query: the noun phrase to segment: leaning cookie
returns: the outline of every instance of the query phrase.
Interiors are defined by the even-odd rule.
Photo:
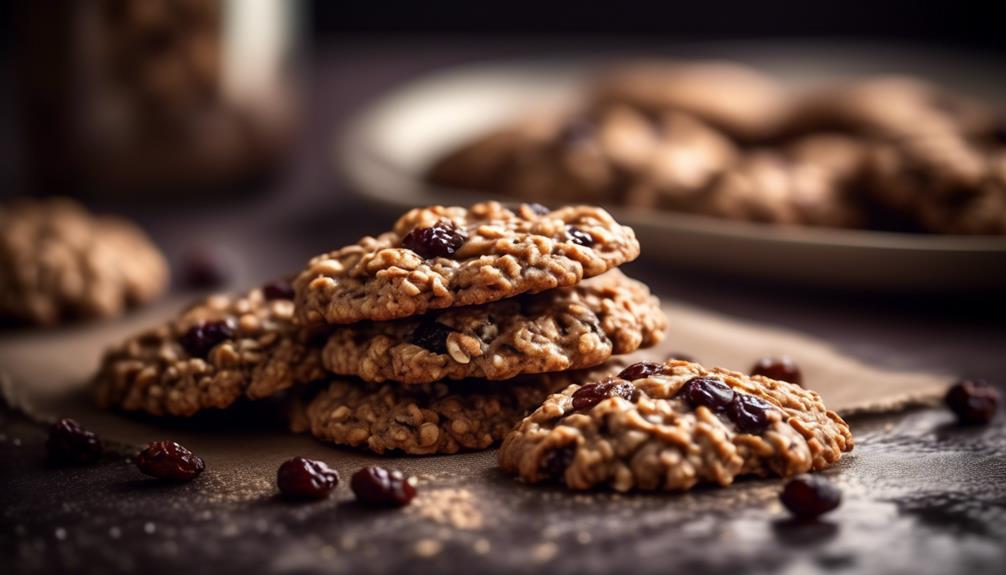
[[[352,380],[335,380],[313,397],[307,396],[295,402],[291,411],[291,428],[296,432],[309,432],[318,439],[342,446],[367,449],[380,454],[394,452],[412,455],[449,454],[464,450],[486,449],[498,443],[513,426],[551,394],[574,383],[581,383],[617,371],[622,366],[617,361],[588,370],[526,376],[503,382],[472,381],[444,382],[404,387],[391,383],[368,383]]]
[[[848,424],[824,406],[818,394],[789,383],[718,369],[706,369],[694,363],[672,360],[665,363],[640,363],[628,367],[617,376],[586,385],[575,385],[549,397],[540,408],[522,421],[505,439],[498,456],[501,468],[529,482],[558,481],[575,490],[603,486],[618,490],[685,490],[702,483],[731,484],[739,475],[788,476],[829,467],[854,446]]]
[[[485,202],[466,208],[438,206],[412,210],[399,219],[391,231],[376,237],[364,237],[359,243],[313,258],[295,281],[298,320],[304,325],[353,323],[362,320],[385,321],[421,314],[430,310],[487,303],[519,295],[572,285],[587,277],[595,276],[639,256],[639,245],[631,228],[619,225],[604,209],[587,206],[571,206],[552,211],[541,206],[524,204],[511,209],[497,202]]]
[[[42,200],[22,199],[0,206],[0,319],[37,324],[50,325],[66,320],[116,316],[128,308],[156,299],[167,287],[169,272],[162,254],[143,231],[129,221],[117,217],[93,215],[75,201],[65,198],[51,198]]]
[[[391,322],[364,322],[334,329],[323,352],[324,367],[337,374],[357,376],[367,381],[391,380],[409,384],[431,383],[445,379],[482,378],[493,380],[508,379],[521,374],[563,371],[599,365],[614,354],[623,354],[656,344],[663,338],[667,323],[658,300],[644,284],[628,278],[616,269],[573,286],[522,296],[488,304],[451,309],[421,317]]]
[[[228,407],[240,398],[258,399],[274,395],[298,383],[309,382],[323,377],[319,349],[292,323],[293,305],[288,290],[271,285],[242,295],[214,295],[185,311],[178,317],[163,325],[132,337],[106,353],[94,381],[97,402],[102,407],[145,412],[155,415],[190,416],[203,409]]]

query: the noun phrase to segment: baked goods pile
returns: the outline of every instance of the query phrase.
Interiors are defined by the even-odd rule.
[[[758,71],[726,62],[653,62],[627,65],[598,74],[585,88],[573,109],[534,112],[445,154],[428,169],[428,181],[439,186],[492,192],[528,201],[579,202],[664,210],[767,223],[949,234],[1006,234],[1006,116],[1002,111],[915,78],[886,76],[860,79],[804,90],[789,89]]]
[[[103,407],[185,417],[209,408],[226,408],[241,400],[284,398],[289,405],[291,427],[333,444],[392,454],[445,454],[488,448],[503,441],[501,465],[528,480],[556,479],[577,490],[603,484],[618,489],[686,489],[699,482],[727,484],[742,473],[790,475],[828,466],[853,445],[846,424],[822,405],[819,395],[789,383],[707,369],[686,361],[627,364],[619,357],[661,342],[668,324],[658,300],[647,287],[616,269],[640,255],[636,235],[601,208],[583,205],[550,209],[538,204],[483,202],[467,208],[435,206],[408,211],[387,232],[312,258],[300,273],[243,293],[215,295],[186,309],[164,324],[135,335],[106,353],[93,384]],[[692,390],[702,378],[712,387]]]

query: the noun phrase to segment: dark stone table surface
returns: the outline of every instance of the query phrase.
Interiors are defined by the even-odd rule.
[[[452,484],[450,476],[436,481],[459,515],[427,521],[435,509],[376,513],[353,504],[345,488],[331,501],[299,506],[269,496],[251,501],[209,497],[192,486],[169,486],[139,480],[120,454],[89,468],[52,469],[43,461],[44,428],[11,409],[0,409],[0,573],[310,573],[445,572],[449,573],[766,572],[975,573],[1000,572],[1006,559],[1006,416],[983,428],[957,427],[948,412],[936,408],[851,419],[858,443],[853,453],[827,474],[844,489],[844,505],[824,520],[803,525],[789,521],[777,502],[780,481],[746,480],[728,489],[702,489],[683,495],[567,494],[555,489],[496,489],[511,480],[492,471],[479,486]],[[208,244],[234,256],[236,284],[247,284],[287,271],[289,264],[389,223],[392,217],[357,202],[332,168],[330,139],[355,109],[385,89],[427,71],[462,62],[576,49],[568,45],[516,41],[491,45],[447,40],[421,43],[348,41],[325,47],[312,64],[307,103],[309,117],[291,167],[252,196],[182,205],[113,204],[144,222],[176,263],[186,251]],[[929,297],[814,291],[661,267],[645,260],[632,264],[631,273],[651,283],[658,292],[744,319],[787,326],[827,340],[846,353],[880,365],[1006,380],[1006,309],[1001,295]],[[238,412],[224,425],[260,424],[260,416]],[[492,454],[467,454],[474,465]],[[466,513],[477,500],[479,513]]]

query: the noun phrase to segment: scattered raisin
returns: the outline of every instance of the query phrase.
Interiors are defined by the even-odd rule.
[[[791,357],[784,355],[776,357],[764,357],[758,360],[751,369],[750,374],[762,376],[775,380],[784,381],[798,385],[802,385],[802,376],[800,368]]]
[[[69,418],[62,418],[51,427],[46,444],[49,459],[55,463],[72,464],[93,464],[101,457],[103,449],[100,439],[92,432],[81,427],[77,421]]]
[[[214,250],[203,249],[189,252],[185,257],[181,276],[187,287],[197,289],[205,289],[219,287],[227,283],[230,275],[228,263],[220,253]]]
[[[668,360],[686,361],[692,363],[699,363],[694,357],[690,355],[685,353],[675,352],[671,352],[667,357]]]
[[[450,221],[443,220],[427,228],[415,228],[403,237],[402,246],[415,252],[425,258],[448,257],[456,253],[459,248],[463,245],[467,238],[465,232],[457,227]]]
[[[652,375],[661,373],[664,367],[663,364],[652,362],[639,362],[628,366],[619,373],[617,377],[629,381],[633,381],[651,376]]]
[[[756,434],[765,430],[769,424],[769,413],[775,410],[774,406],[768,402],[758,397],[743,393],[735,393],[729,407],[729,417],[743,433]]]
[[[376,466],[368,466],[356,472],[351,479],[351,487],[357,499],[364,503],[372,505],[401,507],[409,504],[416,494],[413,477],[407,478],[400,470],[390,470]]]
[[[828,481],[820,477],[808,475],[799,475],[788,481],[780,495],[780,501],[793,515],[801,519],[812,519],[836,509],[841,504],[841,493],[840,489]]]
[[[176,481],[189,481],[198,476],[205,468],[203,460],[181,445],[172,441],[157,441],[149,444],[136,458],[135,462],[140,471],[147,475],[160,479]]]
[[[628,401],[635,401],[638,396],[638,389],[630,383],[616,380],[608,380],[593,384],[587,384],[582,386],[572,394],[572,406],[575,411],[589,410],[602,401],[611,397],[620,397]]]
[[[432,320],[424,320],[413,330],[409,337],[408,342],[435,353],[442,354],[447,354],[446,342],[448,337],[454,330],[448,326],[439,322]]]
[[[566,470],[573,461],[576,454],[576,444],[569,444],[560,447],[549,452],[543,458],[541,465],[542,474],[550,480],[559,481],[563,479]]]
[[[567,234],[571,242],[584,246],[589,247],[594,245],[595,241],[591,234],[583,230],[573,226],[567,226]]]
[[[718,379],[698,376],[690,379],[686,382],[679,393],[694,407],[703,406],[715,412],[725,411],[731,403],[735,394],[732,388]]]
[[[327,497],[339,483],[339,476],[336,470],[332,469],[324,462],[300,457],[296,457],[284,462],[279,468],[277,474],[277,485],[283,495],[290,498],[307,499],[321,499]]]
[[[278,278],[263,285],[262,290],[263,297],[268,301],[277,300],[294,300],[294,290],[290,281],[288,278]]]
[[[182,346],[190,356],[195,357],[205,358],[214,347],[224,341],[234,337],[234,331],[225,320],[207,322],[193,326],[179,339]]]
[[[945,402],[948,408],[953,411],[960,423],[967,424],[984,424],[990,422],[997,412],[1000,399],[998,390],[983,380],[964,379],[954,384],[948,391],[945,397]]]

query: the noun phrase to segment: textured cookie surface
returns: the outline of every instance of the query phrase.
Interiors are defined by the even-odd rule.
[[[107,352],[94,381],[97,402],[103,407],[115,407],[129,411],[143,411],[156,415],[189,416],[206,408],[224,408],[241,398],[258,399],[273,395],[298,383],[310,382],[323,376],[319,348],[310,345],[307,337],[292,324],[293,302],[289,299],[268,299],[259,288],[239,296],[223,295],[212,296],[185,311],[166,324],[139,334]]]
[[[161,253],[142,230],[126,220],[108,216],[95,216],[73,201],[64,197],[44,200],[16,200],[0,207],[0,318],[15,321],[49,325],[72,319],[116,316],[129,307],[151,301],[164,292],[168,282],[168,267]]]
[[[484,202],[468,208],[438,206],[412,210],[399,219],[392,230],[377,237],[365,237],[357,244],[313,258],[295,281],[298,320],[305,325],[354,323],[363,320],[383,321],[421,314],[429,310],[492,302],[522,294],[573,285],[586,277],[593,277],[639,256],[639,245],[632,230],[617,223],[604,209],[587,206],[571,206],[550,211],[539,206],[524,204],[511,209],[495,202]]]
[[[334,373],[357,376],[368,381],[389,380],[412,384],[473,377],[495,380],[507,379],[523,373],[544,373],[589,367],[602,363],[612,355],[629,353],[660,342],[666,328],[666,319],[657,300],[642,283],[626,278],[618,269],[571,287],[524,295],[488,304],[451,309],[425,316],[392,322],[366,322],[335,328],[323,352],[325,367]]]
[[[499,442],[514,425],[552,393],[575,383],[580,383],[619,370],[619,362],[612,363],[585,370],[527,376],[504,382],[464,381],[405,386],[388,383],[366,383],[355,380],[336,380],[316,395],[300,401],[293,409],[291,427],[298,432],[308,431],[317,438],[337,445],[369,449],[377,453],[395,452],[415,455],[455,453],[459,451],[486,449]]]
[[[853,448],[853,440],[846,422],[824,406],[818,394],[789,383],[718,369],[706,369],[694,363],[672,360],[662,364],[634,364],[617,376],[592,384],[571,386],[552,396],[507,435],[498,456],[501,468],[529,482],[558,481],[575,490],[601,486],[619,490],[685,490],[702,483],[728,485],[741,475],[786,476],[825,468],[838,461],[842,453]]]

